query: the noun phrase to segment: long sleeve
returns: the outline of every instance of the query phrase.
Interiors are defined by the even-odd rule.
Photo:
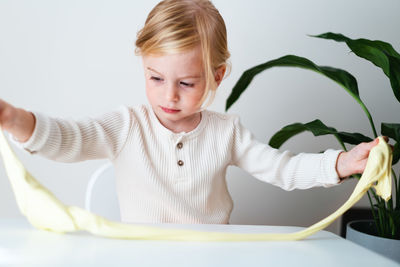
[[[317,186],[329,187],[338,184],[340,180],[335,169],[338,154],[342,151],[338,150],[328,150],[323,153],[301,153],[296,155],[288,151],[280,151],[258,141],[254,137],[251,132],[242,126],[238,118],[234,120],[234,141],[232,155],[233,164],[243,169],[258,179],[278,186],[285,190],[301,189],[305,189]]]
[[[121,212],[121,221],[135,223],[163,222],[176,223],[228,223],[234,205],[227,186],[226,176],[227,168],[231,165],[236,165],[263,181],[279,186],[287,190],[317,186],[327,186],[337,184],[339,180],[335,170],[336,159],[339,151],[328,151],[323,154],[305,154],[293,155],[287,151],[281,152],[255,140],[251,133],[241,125],[237,116],[204,110],[200,124],[189,133],[173,133],[159,122],[150,105],[142,105],[137,107],[126,107],[99,117],[75,121],[50,118],[36,113],[37,123],[33,135],[26,143],[22,144],[25,149],[54,160],[69,162],[91,159],[108,158],[113,162],[115,170],[116,186]]]
[[[34,131],[30,139],[26,142],[21,144],[23,148],[32,153],[36,153],[50,159],[65,162],[73,162],[94,159],[109,158],[114,159],[125,143],[131,126],[131,117],[129,113],[129,108],[122,107],[116,111],[107,113],[97,118],[86,118],[78,121],[65,119],[51,118],[39,113],[34,113],[36,119],[36,123]]]

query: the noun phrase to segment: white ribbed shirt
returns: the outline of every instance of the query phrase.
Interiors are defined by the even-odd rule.
[[[117,110],[98,117],[74,121],[65,119],[51,118],[35,112],[36,124],[33,134],[29,140],[21,145],[32,153],[37,153],[47,158],[64,162],[73,162],[93,159],[108,158],[113,162],[116,174],[116,185],[122,221],[132,223],[228,223],[233,206],[232,199],[227,189],[226,176],[227,167],[231,165],[238,166],[260,180],[280,187],[286,190],[303,189],[318,186],[328,187],[340,183],[335,167],[339,150],[328,150],[320,154],[302,153],[295,155],[287,151],[280,151],[256,140],[250,132],[241,125],[238,116],[204,110],[199,125],[191,132],[174,133],[163,126],[157,118],[149,104],[135,107],[121,107]]]

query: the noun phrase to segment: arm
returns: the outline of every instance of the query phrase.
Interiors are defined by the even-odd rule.
[[[232,164],[241,168],[259,180],[278,186],[285,190],[304,189],[319,186],[329,187],[338,184],[340,180],[335,168],[337,160],[340,150],[328,150],[323,153],[306,153],[294,154],[288,151],[281,151],[273,148],[255,139],[251,132],[242,126],[238,119],[234,123],[234,132],[232,158]]]
[[[110,112],[94,118],[87,117],[77,120],[69,119],[53,118],[39,113],[35,113],[36,123],[34,131],[30,139],[26,142],[21,144],[23,148],[32,153],[36,153],[50,159],[63,162],[73,162],[96,159],[102,159],[107,158],[112,160],[118,155],[127,140],[129,132],[131,128],[132,118],[129,109],[125,107],[118,110]]]
[[[49,159],[64,162],[73,162],[94,159],[108,158],[111,159],[115,158],[124,145],[129,132],[132,120],[129,109],[125,108],[112,112],[108,113],[96,118],[88,118],[76,121],[66,119],[52,118],[39,113],[33,114],[24,110],[15,108],[4,101],[0,101],[0,124],[16,139],[20,142],[22,147],[31,153],[36,153]]]
[[[32,113],[20,108],[17,108],[6,102],[0,99],[0,124],[2,128],[14,136],[14,138],[21,142],[25,142],[31,137],[35,127],[35,118]]]

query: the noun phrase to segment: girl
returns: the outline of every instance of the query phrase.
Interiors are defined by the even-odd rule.
[[[166,0],[161,2],[150,12],[143,28],[138,34],[136,44],[136,53],[142,57],[146,83],[146,94],[150,104],[133,107],[124,107],[98,117],[75,121],[52,118],[36,112],[32,113],[12,106],[0,99],[0,123],[27,151],[58,161],[73,162],[91,159],[108,158],[115,165],[117,190],[122,222],[147,223],[155,222],[188,223],[228,223],[233,204],[228,191],[225,177],[228,166],[235,165],[247,171],[258,179],[278,186],[286,190],[297,188],[304,189],[316,186],[330,186],[338,184],[341,179],[355,173],[362,173],[370,150],[378,141],[358,145],[349,152],[329,150],[321,154],[302,154],[294,155],[287,151],[281,152],[255,140],[252,134],[242,126],[237,116],[213,112],[205,109],[210,103],[226,72],[229,55],[224,21],[212,3],[207,0]]]

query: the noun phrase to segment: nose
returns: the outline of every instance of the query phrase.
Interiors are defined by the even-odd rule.
[[[166,100],[173,102],[175,102],[179,100],[179,88],[174,84],[168,84],[166,88]]]

